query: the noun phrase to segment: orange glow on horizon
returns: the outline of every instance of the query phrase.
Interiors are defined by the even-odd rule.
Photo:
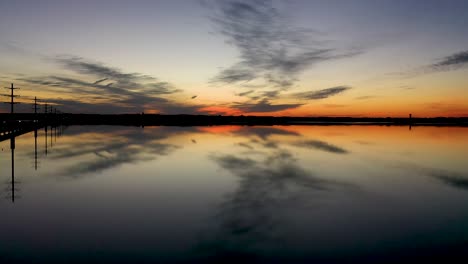
[[[206,112],[210,114],[217,115],[219,114],[224,115],[240,115],[244,114],[240,111],[229,107],[221,106],[207,106],[209,107],[204,107],[199,110],[201,112]]]

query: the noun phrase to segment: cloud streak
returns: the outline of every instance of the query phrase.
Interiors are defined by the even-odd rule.
[[[441,70],[458,69],[458,68],[468,66],[468,49],[467,51],[463,51],[446,57],[442,59],[437,63],[433,64],[432,67],[433,68],[437,70]]]
[[[422,66],[418,68],[404,72],[392,73],[395,75],[399,75],[405,77],[413,77],[426,74],[430,74],[440,72],[444,72],[466,68],[468,68],[468,50],[466,50],[449,55],[444,57],[440,59],[436,62],[431,64]]]
[[[300,107],[300,106],[304,104],[275,104],[271,103],[268,99],[262,99],[261,101],[257,102],[233,103],[232,108],[234,108],[244,112],[275,112],[284,110],[293,109]]]
[[[239,61],[223,70],[213,78],[213,82],[223,84],[247,85],[262,89],[266,87],[273,88],[279,93],[294,87],[297,81],[298,75],[315,64],[326,61],[360,54],[361,50],[341,50],[330,46],[332,42],[322,40],[324,34],[312,30],[295,27],[275,6],[273,1],[269,0],[254,1],[240,0],[224,0],[220,1],[212,1],[211,8],[212,13],[211,18],[215,25],[218,33],[225,37],[227,42],[237,48],[239,52]],[[237,95],[246,96],[254,100],[271,99],[268,95],[249,91]],[[246,106],[247,109],[255,106]]]
[[[67,95],[68,99],[50,99],[47,101],[63,106],[65,111],[78,112],[120,113],[125,112],[140,112],[146,109],[156,109],[164,113],[199,113],[199,109],[204,105],[195,106],[177,102],[164,97],[183,91],[175,88],[171,83],[160,81],[154,77],[137,73],[128,73],[116,68],[110,67],[98,62],[89,61],[79,57],[67,56],[53,58],[52,61],[59,64],[65,69],[79,75],[73,77],[52,75],[48,76],[30,77],[22,77],[17,80],[40,86],[44,89],[58,94]]]
[[[151,76],[138,73],[126,73],[116,68],[108,67],[101,63],[88,61],[80,57],[58,57],[53,60],[63,66],[64,68],[86,76],[94,76],[99,79],[91,84],[98,85],[97,88],[107,87],[107,89],[135,90],[149,93],[153,95],[159,95],[176,93],[182,91],[175,88],[167,82],[163,82]],[[107,85],[99,85],[100,83],[107,82]]]
[[[295,98],[309,100],[318,100],[325,99],[332,96],[340,94],[346,91],[351,89],[351,87],[347,86],[336,86],[338,87],[334,87],[315,91],[303,92],[293,94],[294,99]]]

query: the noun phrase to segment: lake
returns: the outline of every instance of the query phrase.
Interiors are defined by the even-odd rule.
[[[194,263],[248,263],[295,263],[378,262],[446,260],[468,256],[468,128],[457,127],[355,126],[238,126],[170,127],[72,126],[42,129],[0,143],[2,150],[0,156],[0,263]]]

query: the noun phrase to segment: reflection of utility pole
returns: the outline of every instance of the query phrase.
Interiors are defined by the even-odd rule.
[[[34,131],[35,145],[35,169],[37,172],[37,162],[38,164],[37,159],[37,140],[38,134],[37,127]]]
[[[15,141],[15,137],[12,137],[10,140],[11,158],[11,172],[12,170],[11,179],[11,200],[14,204],[16,198],[15,193],[16,189],[15,184],[17,183],[15,180],[14,163],[14,159]]]
[[[409,114],[409,130],[411,130],[412,124],[412,114]]]
[[[21,88],[15,88],[13,83],[11,83],[11,87],[5,87],[5,89],[7,89],[11,90],[11,94],[9,95],[4,95],[11,98],[11,101],[5,103],[10,104],[11,108],[11,114],[15,113],[14,112],[14,104],[18,104],[18,102],[14,102],[14,98],[17,97],[18,97],[18,95],[14,95],[14,90],[19,89]]]
[[[48,143],[47,138],[48,133],[47,130],[47,125],[46,123],[44,127],[45,131],[45,155],[47,156],[48,153],[47,144]]]
[[[51,149],[53,145],[53,133],[52,135],[53,130],[53,126],[51,124],[50,129],[50,145]]]

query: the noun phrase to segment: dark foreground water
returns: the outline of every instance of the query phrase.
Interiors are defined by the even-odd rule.
[[[29,133],[10,141],[1,141],[0,166],[0,263],[163,263],[168,262],[231,263],[328,263],[345,262],[370,263],[426,261],[452,262],[457,258],[468,258],[468,129],[444,127],[400,127],[358,126],[186,127],[144,127],[78,126],[52,129]],[[12,161],[14,157],[14,179],[12,184]]]

